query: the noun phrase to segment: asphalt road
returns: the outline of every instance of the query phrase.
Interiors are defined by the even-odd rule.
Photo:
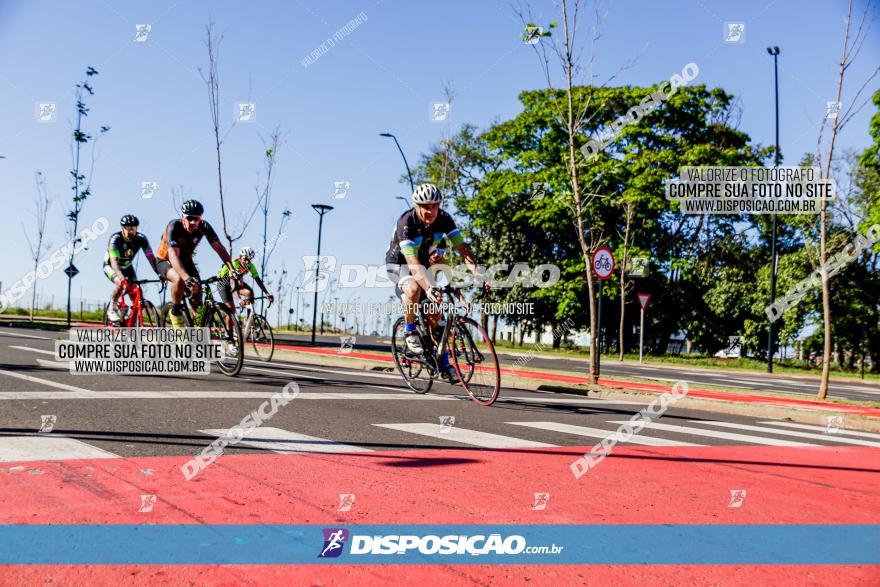
[[[601,363],[601,377],[612,379],[616,377],[636,377],[669,382],[685,380],[694,385],[710,385],[754,391],[769,391],[799,394],[815,399],[819,387],[819,377],[754,373],[754,372],[641,364],[630,362],[622,363],[605,359]],[[880,402],[880,382],[855,379],[832,378],[829,388],[829,396],[854,400]],[[533,356],[520,368],[525,369],[534,368],[586,373],[588,361],[584,359],[556,358]],[[390,341],[387,337],[357,336],[355,349],[368,350],[390,351]],[[513,366],[520,357],[530,357],[527,353],[498,352],[501,365]],[[310,342],[310,337],[303,335],[281,335],[277,338],[291,344]],[[318,344],[337,347],[340,343],[339,336],[326,336],[316,336]]]
[[[637,402],[610,401],[565,394],[503,389],[498,402],[491,409],[476,405],[458,388],[440,382],[430,394],[420,395],[408,391],[397,374],[280,361],[267,364],[248,359],[240,377],[229,378],[217,373],[197,377],[97,376],[69,374],[66,365],[54,362],[53,341],[61,333],[0,327],[0,461],[148,456],[193,456],[293,380],[302,390],[296,399],[240,444],[226,448],[226,453],[294,452],[335,453],[417,449],[520,449],[594,445],[645,405]],[[631,444],[643,446],[880,446],[880,435],[861,432],[826,433],[823,427],[673,408],[631,440]],[[56,416],[51,434],[37,434],[44,416]]]

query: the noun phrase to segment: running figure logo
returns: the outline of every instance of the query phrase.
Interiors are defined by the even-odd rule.
[[[545,510],[547,506],[549,501],[550,495],[549,493],[534,493],[534,501],[533,505],[531,509],[534,511]]]
[[[746,490],[742,489],[730,489],[731,499],[728,508],[738,508],[742,506],[744,502],[746,495]]]
[[[342,512],[346,512],[351,510],[354,504],[356,498],[355,494],[339,494],[340,502],[339,506],[338,511]]]
[[[844,425],[844,420],[843,416],[836,415],[838,416],[826,416],[826,427],[825,434],[834,434],[838,432]]]
[[[41,415],[41,425],[38,433],[51,433],[57,420],[57,416],[53,415]]]
[[[323,548],[318,558],[332,558],[339,557],[343,550],[343,546],[349,536],[349,531],[345,529],[340,528],[338,529],[323,529],[324,539]]]
[[[156,495],[150,494],[141,495],[141,504],[138,512],[145,513],[151,512],[155,504],[157,499]]]
[[[312,293],[316,291],[320,292],[324,291],[329,283],[330,277],[335,269],[336,263],[336,257],[331,255],[321,255],[320,257],[313,255],[306,255],[302,257],[304,265],[304,270],[302,283],[300,287],[301,291]]]
[[[725,43],[741,43],[745,41],[745,23],[737,22],[724,22],[724,29],[725,33],[724,40]]]

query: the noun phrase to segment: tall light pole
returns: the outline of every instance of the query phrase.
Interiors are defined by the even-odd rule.
[[[312,207],[319,215],[319,225],[317,247],[317,256],[315,270],[315,288],[314,295],[313,324],[311,338],[312,345],[317,341],[315,337],[316,329],[316,325],[318,301],[318,289],[319,273],[321,265],[320,261],[321,257],[320,253],[321,249],[321,240],[323,215],[333,209],[333,207],[325,204],[313,204]]]
[[[388,133],[380,133],[380,136],[391,138],[393,139],[403,159],[408,174],[411,191],[415,191],[414,188],[414,184],[411,172],[407,161],[403,151],[395,135]]]
[[[778,56],[780,52],[779,46],[767,47],[767,52],[773,57],[774,61],[775,108],[775,140],[774,165],[778,168],[780,161],[779,134],[779,104],[778,71]],[[776,248],[777,222],[777,215],[774,211],[772,223],[771,252],[771,272],[770,301],[771,307],[775,301],[776,279],[777,271]],[[768,354],[767,371],[772,374],[774,349],[773,340],[773,324],[770,320],[768,323]]]

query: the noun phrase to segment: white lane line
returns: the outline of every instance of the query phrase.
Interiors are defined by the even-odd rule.
[[[820,434],[790,430],[781,430],[774,428],[734,423],[730,422],[710,421],[704,421],[690,420],[693,422],[703,424],[756,432],[770,433],[780,435],[811,439],[816,439],[839,444],[847,444],[874,447],[880,447],[880,442],[875,442],[846,438],[838,436],[825,434]]]
[[[317,367],[310,365],[304,365],[286,362],[278,362],[277,365],[290,369],[297,369],[335,374],[353,376],[359,376],[386,379],[401,380],[400,374],[379,373],[355,369],[343,370]],[[245,362],[260,364],[266,364],[263,362],[249,359],[245,359]],[[389,366],[393,367],[393,363]]]
[[[826,432],[825,436],[829,438],[833,438],[842,435],[856,436],[876,439],[880,440],[880,434],[875,434],[861,431],[849,430],[841,428],[836,432],[827,432],[827,427],[790,422],[776,421],[763,421],[758,423],[767,425],[782,426],[807,430],[811,430],[821,432]]]
[[[120,458],[118,455],[77,440],[54,434],[44,434],[29,436],[0,436],[0,462],[10,462],[87,459]]]
[[[393,424],[372,424],[374,426],[416,434],[442,440],[446,440],[486,448],[519,448],[542,447],[555,447],[556,445],[488,433],[456,427],[447,428],[445,432],[441,432],[441,425],[428,423],[397,423]]]
[[[324,381],[328,378],[308,375],[293,371],[287,371],[279,369],[267,369],[247,366],[248,369],[279,375],[288,375],[295,378],[298,377]],[[383,389],[402,392],[405,393],[416,393],[406,388],[398,388],[386,386],[381,386],[372,384],[368,384],[371,389]],[[353,375],[352,373],[340,372],[340,374],[347,375]],[[401,377],[391,377],[400,381]]]
[[[335,453],[372,452],[372,449],[336,442],[321,438],[309,436],[273,427],[260,427],[255,429],[243,440],[239,444],[280,453]],[[198,430],[205,434],[234,441],[233,437],[226,437],[228,430],[216,429]]]
[[[44,368],[61,370],[65,371],[69,373],[70,369],[70,362],[66,361],[56,361],[52,360],[36,359],[37,364]]]
[[[50,337],[46,337],[30,335],[16,333],[8,332],[4,330],[0,329],[0,336],[7,336],[27,338],[33,339],[52,340]]]
[[[52,351],[48,351],[40,349],[35,349],[30,347],[11,345],[9,345],[9,348],[28,351],[55,356],[55,353]]]
[[[636,435],[625,441],[625,435],[619,432],[581,426],[572,425],[555,422],[506,422],[509,424],[575,435],[603,439],[607,437],[614,437],[619,443],[634,444],[649,446],[705,446],[697,444],[657,438],[653,438]]]
[[[534,403],[554,403],[567,404],[590,405],[632,405],[645,406],[649,404],[643,402],[627,401],[618,401],[602,399],[574,398],[569,399],[561,398],[546,398],[530,396],[501,396],[498,401],[502,403],[506,402],[515,403],[510,400],[516,400]]]
[[[257,391],[141,391],[98,391],[82,390],[61,392],[55,391],[32,391],[0,392],[0,400],[44,400],[55,399],[68,400],[91,399],[265,399],[272,397],[273,393]],[[458,401],[459,398],[448,396],[426,395],[401,393],[358,393],[336,392],[302,392],[296,397],[308,400],[414,400],[437,401]]]
[[[4,375],[25,380],[33,383],[37,383],[61,389],[78,392],[89,392],[89,390],[52,381],[27,375],[12,372],[3,370],[0,370],[0,375]]]
[[[720,431],[702,429],[685,426],[672,425],[655,422],[645,424],[645,428],[691,435],[708,437],[725,440],[730,440],[762,445],[799,447],[804,446],[816,446],[816,445],[757,436],[731,433]],[[610,423],[619,424],[630,423],[628,421],[613,421]]]

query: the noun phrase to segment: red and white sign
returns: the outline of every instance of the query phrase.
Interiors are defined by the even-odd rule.
[[[645,294],[639,293],[638,295],[637,293],[638,300],[643,311],[645,309],[650,299],[651,295],[652,294]]]
[[[592,260],[593,268],[597,276],[601,281],[609,278],[614,270],[615,264],[613,253],[608,247],[601,247],[595,251]]]

